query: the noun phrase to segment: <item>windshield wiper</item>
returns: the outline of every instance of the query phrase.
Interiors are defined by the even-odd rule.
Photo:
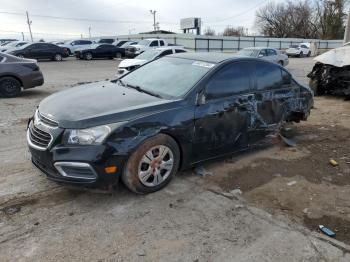
[[[126,87],[127,85],[119,78],[115,80],[117,81],[115,82],[119,82],[122,86]]]
[[[132,85],[128,83],[127,82],[125,86],[132,88],[140,92],[145,93],[159,98],[163,98],[160,95],[147,90],[142,89],[141,87],[136,85]]]

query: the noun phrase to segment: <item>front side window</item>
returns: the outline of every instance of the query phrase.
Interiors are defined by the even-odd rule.
[[[207,63],[186,59],[167,57],[160,58],[135,70],[120,79],[124,82],[124,83],[139,87],[145,90],[167,98],[176,98],[181,97],[187,93],[215,64]]]
[[[164,46],[165,44],[163,40],[160,40],[160,46]]]
[[[259,56],[261,56],[266,57],[267,55],[266,49],[262,49],[259,54]]]
[[[236,63],[233,63],[224,67],[212,77],[206,86],[206,95],[207,99],[214,99],[223,97],[227,97],[238,94],[245,93],[250,91],[250,83],[252,68],[250,62],[240,62]]]
[[[158,42],[159,41],[155,40],[151,42],[150,46],[158,46]]]
[[[257,90],[260,91],[276,89],[281,88],[283,84],[281,70],[277,65],[270,63],[257,63],[256,66],[256,78]]]

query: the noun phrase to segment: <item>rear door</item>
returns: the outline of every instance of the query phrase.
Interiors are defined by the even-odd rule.
[[[239,150],[247,146],[247,131],[250,120],[250,112],[249,108],[253,95],[250,91],[252,84],[252,73],[254,68],[251,62],[235,62],[225,66],[213,75],[210,80],[206,83],[201,95],[201,103],[195,108],[195,136],[193,145],[195,154],[195,160],[200,160]]]
[[[267,62],[257,61],[255,68],[255,80],[254,91],[255,95],[253,116],[250,131],[250,142],[253,143],[265,137],[269,133],[279,127],[286,115],[289,100],[294,98],[295,92],[291,88],[291,76],[283,69],[279,65]]]

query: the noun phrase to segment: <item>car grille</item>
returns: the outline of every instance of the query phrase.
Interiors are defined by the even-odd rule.
[[[42,123],[51,127],[58,127],[58,122],[55,121],[44,116],[38,112],[38,116]]]
[[[46,149],[49,145],[51,141],[52,138],[50,134],[37,128],[33,125],[30,125],[29,128],[29,138],[32,144],[41,148],[42,148]]]

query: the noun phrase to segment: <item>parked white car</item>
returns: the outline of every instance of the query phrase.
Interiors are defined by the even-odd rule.
[[[81,40],[72,40],[68,41],[63,44],[59,45],[61,47],[66,48],[69,54],[70,55],[74,55],[77,50],[86,48],[93,44],[93,41],[89,40],[83,40],[79,39]]]
[[[310,45],[310,43],[299,43],[301,44],[292,45],[286,50],[286,54],[289,56],[293,56],[302,57],[307,56],[308,58],[311,54]]]
[[[8,53],[15,50],[28,43],[27,41],[14,41],[7,44],[8,45],[2,46],[0,48],[0,52],[3,52]]]
[[[126,59],[122,60],[119,64],[117,73],[118,77],[127,73],[137,68],[146,63],[164,56],[172,54],[179,53],[188,52],[184,49],[179,47],[164,47],[162,48],[158,48],[150,50],[148,50],[137,56],[136,58],[132,59]]]
[[[241,50],[236,54],[237,56],[248,57],[252,57],[259,58],[272,62],[279,64],[282,66],[286,66],[289,64],[289,60],[287,55],[283,54],[278,50],[273,48],[265,47],[252,47],[250,48],[245,48]]]

